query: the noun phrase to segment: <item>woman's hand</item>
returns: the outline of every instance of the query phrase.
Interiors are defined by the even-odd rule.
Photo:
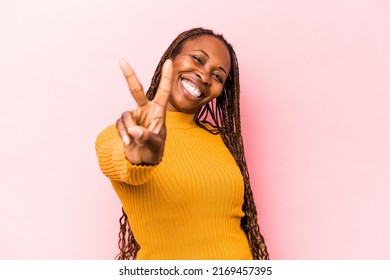
[[[134,111],[125,111],[117,121],[116,126],[119,134],[123,142],[126,156],[129,161],[134,164],[156,164],[162,159],[166,136],[166,132],[165,119],[167,103],[171,92],[172,72],[172,61],[168,60],[164,63],[160,82],[155,96],[153,100],[149,101],[145,95],[143,89],[132,68],[126,61],[122,60],[120,66],[129,86],[130,91],[138,106]]]

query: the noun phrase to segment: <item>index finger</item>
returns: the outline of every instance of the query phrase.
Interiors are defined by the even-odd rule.
[[[162,70],[161,78],[160,81],[155,97],[153,100],[160,105],[165,108],[166,108],[170,94],[171,94],[172,82],[172,60],[168,59],[167,59],[164,64]]]
[[[143,87],[136,76],[134,71],[127,61],[126,62],[123,58],[120,62],[120,66],[123,73],[127,81],[130,91],[138,106],[142,106],[148,103],[148,100],[144,93]]]

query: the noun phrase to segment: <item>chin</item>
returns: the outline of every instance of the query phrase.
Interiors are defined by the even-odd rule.
[[[184,97],[185,96],[180,96],[180,98],[171,98],[167,110],[172,111],[176,111],[185,113],[190,114],[194,114],[198,112],[200,108],[204,105],[203,102],[197,102],[193,100],[190,100]]]

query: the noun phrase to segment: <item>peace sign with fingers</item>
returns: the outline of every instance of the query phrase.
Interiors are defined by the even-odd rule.
[[[162,159],[166,136],[166,132],[165,119],[167,103],[171,92],[172,74],[172,61],[168,60],[164,63],[160,82],[155,96],[153,100],[149,101],[145,95],[142,86],[137,78],[133,69],[125,60],[121,60],[120,66],[128,84],[131,93],[138,106],[134,111],[125,111],[117,121],[116,126],[123,143],[126,156],[129,161],[134,164],[156,164]]]

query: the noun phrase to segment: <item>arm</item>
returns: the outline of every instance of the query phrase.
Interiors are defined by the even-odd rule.
[[[145,183],[150,177],[156,165],[137,165],[133,164],[127,160],[124,150],[124,145],[118,134],[117,128],[113,125],[108,127],[99,134],[96,140],[95,146],[98,159],[99,165],[104,175],[108,177],[111,180],[124,182],[133,185],[139,185]]]

